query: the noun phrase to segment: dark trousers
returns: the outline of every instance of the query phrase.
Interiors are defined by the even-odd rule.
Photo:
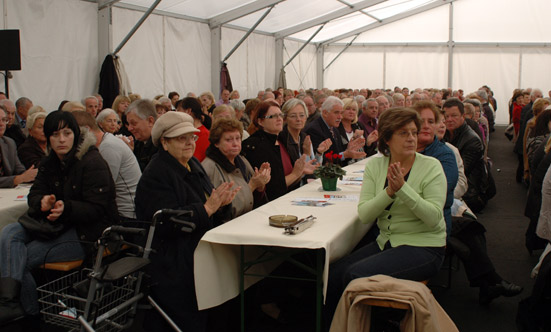
[[[417,247],[404,245],[393,248],[388,244],[382,251],[376,242],[372,242],[338,261],[330,266],[326,302],[324,309],[324,320],[328,329],[340,298],[349,282],[355,279],[380,274],[391,276],[396,278],[419,281],[427,280],[437,274],[444,259],[445,251],[444,247]]]

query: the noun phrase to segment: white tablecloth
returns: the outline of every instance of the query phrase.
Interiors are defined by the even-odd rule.
[[[8,188],[0,189],[0,231],[6,225],[17,221],[20,216],[25,213],[28,208],[26,197],[30,189],[30,185],[26,185],[22,186],[18,186],[17,188]]]
[[[349,253],[370,228],[360,223],[357,214],[357,201],[336,201],[333,205],[322,207],[298,206],[292,204],[292,200],[297,197],[322,198],[327,194],[342,195],[359,195],[361,185],[344,185],[338,182],[339,192],[321,192],[321,183],[318,179],[248,213],[209,231],[204,235],[194,253],[195,269],[195,282],[199,309],[204,309],[219,305],[239,294],[240,245],[249,245],[246,249],[246,259],[256,258],[260,251],[255,249],[254,245],[315,249],[324,248],[326,252],[323,276],[323,292],[325,297],[329,264]],[[269,226],[269,215],[288,214],[301,218],[312,215],[318,218],[312,227],[297,235],[283,235],[283,229]],[[346,167],[347,173],[346,177],[362,177],[363,174],[354,172],[364,169],[365,161]],[[269,263],[262,265],[257,265],[250,269],[251,273],[269,273],[275,266]],[[245,289],[257,282],[259,278],[245,277]]]

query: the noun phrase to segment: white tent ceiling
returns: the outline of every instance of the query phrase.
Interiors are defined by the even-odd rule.
[[[255,32],[272,34],[278,37],[285,37],[305,41],[323,24],[325,25],[321,32],[312,39],[312,43],[320,43],[337,38],[344,34],[388,19],[417,9],[428,8],[446,3],[449,1],[437,0],[318,0],[313,1],[301,0],[259,0],[255,1],[233,0],[162,0],[156,8],[157,12],[166,12],[209,23],[211,25],[230,13],[237,14],[238,18],[229,22],[229,26],[249,30],[270,7],[275,6],[267,17],[256,27]],[[115,5],[133,8],[149,8],[156,1],[152,0],[121,0]],[[300,30],[289,34],[295,30]]]
[[[255,96],[258,90],[276,86],[280,70],[286,63],[287,86],[292,89],[322,88],[392,88],[396,86],[462,89],[470,93],[486,83],[493,88],[502,110],[515,88],[539,87],[546,93],[551,89],[551,41],[549,37],[551,4],[549,0],[363,0],[157,0],[159,5],[118,53],[124,64],[134,92],[148,98],[173,91],[182,93],[212,91],[216,94],[220,62],[235,49],[234,53],[226,59],[234,87],[245,97]],[[22,71],[14,71],[10,86],[11,99],[26,96],[47,109],[54,109],[62,99],[77,100],[97,91],[100,67],[105,56],[117,48],[155,0],[0,0],[0,28],[20,30]],[[498,111],[498,123],[508,123],[508,113]],[[259,22],[254,31],[237,47],[249,29]],[[258,20],[269,11],[263,21]],[[303,47],[310,37],[312,42]]]

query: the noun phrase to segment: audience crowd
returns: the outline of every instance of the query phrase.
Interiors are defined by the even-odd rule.
[[[86,223],[95,215],[104,224],[150,220],[154,212],[163,208],[191,210],[197,228],[191,236],[179,234],[174,226],[163,224],[155,235],[152,258],[152,294],[180,327],[187,331],[212,331],[213,318],[225,310],[198,311],[193,280],[193,251],[204,233],[309,182],[315,169],[326,162],[326,151],[332,151],[332,158],[343,167],[368,157],[358,209],[360,222],[374,224],[366,238],[376,239],[331,265],[324,319],[328,330],[341,294],[353,279],[381,274],[419,281],[430,279],[437,273],[447,252],[453,251],[462,261],[471,286],[479,288],[479,302],[486,305],[500,296],[516,296],[523,289],[499,276],[487,253],[484,227],[476,217],[496,193],[491,160],[488,155],[498,107],[491,88],[485,86],[465,96],[463,90],[437,89],[313,89],[294,91],[282,88],[261,90],[253,98],[243,99],[239,92],[222,89],[218,101],[212,92],[188,93],[183,99],[177,91],[148,100],[134,94],[116,97],[112,105],[104,105],[100,94],[86,96],[80,101],[63,101],[58,110],[49,113],[25,96],[13,102],[0,92],[0,188],[12,188],[24,183],[33,183],[29,197],[29,217],[64,221],[56,239],[38,239],[19,222],[4,229],[0,237],[0,325],[20,315],[37,315],[35,284],[30,272],[46,259],[35,251],[84,234],[92,242],[100,230]],[[551,251],[549,230],[551,142],[551,98],[544,98],[540,89],[514,90],[508,108],[514,151],[518,157],[517,180],[530,188],[525,213],[530,221],[526,233],[526,247],[530,252],[547,247],[545,253]],[[47,260],[83,257],[89,250],[86,245],[72,245],[73,255],[66,256],[56,249]],[[146,321],[145,328],[154,332],[164,328],[161,319],[153,314]],[[264,313],[278,322],[282,311],[277,308]],[[107,200],[113,197],[116,207]]]

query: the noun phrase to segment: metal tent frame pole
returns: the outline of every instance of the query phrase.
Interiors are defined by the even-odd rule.
[[[221,63],[224,63],[240,46],[256,28],[267,16],[271,11],[274,7],[276,5],[272,5],[246,33],[241,39],[224,58]]]
[[[326,71],[341,55],[342,54],[351,46],[354,41],[358,38],[359,34],[358,34],[345,46],[343,50],[340,51],[337,55],[323,70],[324,71]]]
[[[117,55],[118,53],[130,39],[139,28],[145,21],[162,0],[156,0],[140,19],[134,26],[117,47],[113,53],[113,55]]]

